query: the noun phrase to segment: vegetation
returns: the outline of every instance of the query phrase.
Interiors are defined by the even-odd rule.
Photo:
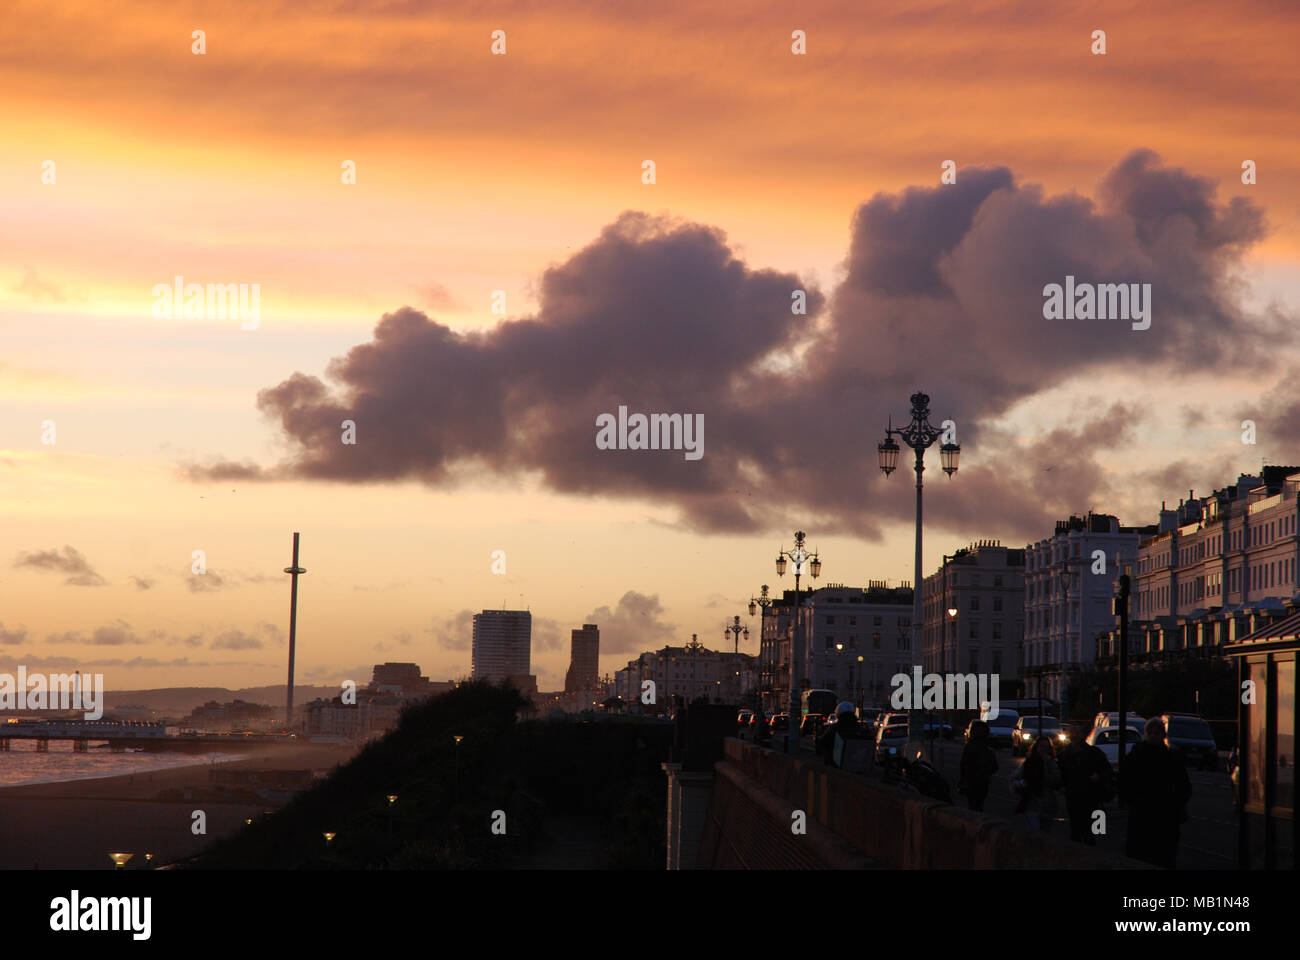
[[[568,718],[516,723],[517,712],[527,704],[513,687],[470,683],[407,709],[396,728],[274,814],[213,845],[188,867],[222,869],[489,869],[525,864],[537,844],[547,838],[547,816],[588,817],[606,837],[607,861],[583,866],[661,869],[664,862],[664,820],[666,780],[658,764],[666,758],[672,730],[660,722],[635,718]]]

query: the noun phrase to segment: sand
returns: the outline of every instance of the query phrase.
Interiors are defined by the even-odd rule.
[[[145,869],[194,856],[215,839],[243,828],[245,818],[260,816],[277,805],[260,800],[254,804],[221,802],[212,798],[207,760],[192,765],[104,778],[0,787],[0,869],[114,869],[107,854],[118,851],[135,853],[126,869]],[[272,749],[218,765],[224,769],[328,770],[350,758],[358,748],[353,745],[305,745]],[[193,810],[205,811],[207,835],[193,834]],[[188,789],[198,800],[159,800],[160,793]],[[153,862],[145,861],[145,853],[154,853]]]

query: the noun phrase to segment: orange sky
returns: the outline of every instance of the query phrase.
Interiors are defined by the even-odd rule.
[[[11,2],[0,47],[0,332],[1,336],[0,503],[9,555],[0,558],[0,657],[37,668],[44,657],[103,662],[109,687],[277,683],[282,673],[289,539],[304,531],[300,679],[339,682],[384,659],[415,659],[437,680],[468,672],[468,652],[439,645],[435,631],[462,610],[528,604],[562,646],[533,650],[543,689],[562,685],[570,629],[632,590],[658,597],[674,635],[720,644],[722,626],[772,574],[770,558],[795,528],[760,538],[706,536],[678,528],[670,505],[557,496],[527,477],[475,478],[453,491],[400,485],[192,484],[176,464],[215,455],[272,462],[280,440],[254,407],[256,392],[299,370],[319,375],[330,358],[367,339],[379,316],[408,303],[461,330],[490,328],[492,291],[504,290],[509,317],[535,310],[540,271],[586,245],[624,209],[648,210],[720,227],[751,266],[793,271],[833,290],[855,207],[875,193],[937,183],[941,163],[1003,165],[1052,194],[1091,193],[1101,175],[1134,147],[1150,147],[1170,163],[1218,180],[1220,202],[1246,195],[1266,210],[1271,231],[1246,262],[1254,297],[1295,301],[1300,250],[1300,137],[1296,136],[1296,9],[1292,3],[906,4],[611,5],[530,3],[498,7],[391,3],[114,4]],[[152,288],[178,274],[191,281],[261,284],[261,327],[152,318]],[[830,581],[910,578],[910,517],[883,544],[813,530]],[[85,587],[14,558],[71,545],[105,581]],[[204,549],[223,586],[195,591],[188,572],[192,550]],[[1258,385],[1214,378],[1224,411]],[[77,642],[112,624],[128,624],[126,643]],[[929,556],[954,546],[954,532],[929,532]],[[507,549],[508,574],[490,573],[491,550]],[[1061,384],[1063,406],[1098,385]],[[807,56],[791,55],[792,30],[807,31]],[[1094,29],[1107,31],[1107,55],[1089,53]],[[1258,163],[1257,185],[1239,182],[1244,159]],[[490,54],[494,29],[506,31],[507,55]],[[341,163],[356,162],[356,185],[340,183]],[[1007,425],[1025,434],[1046,426],[1029,417]],[[656,161],[657,183],[641,184],[644,159]],[[206,31],[206,54],[192,54],[192,30]],[[57,423],[57,443],[40,442],[45,419]],[[1159,450],[1133,454],[1137,466],[1159,463]],[[44,162],[55,162],[56,183],[41,182]],[[622,665],[625,653],[601,658],[604,671]]]

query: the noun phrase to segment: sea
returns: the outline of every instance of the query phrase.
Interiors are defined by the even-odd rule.
[[[114,753],[107,744],[92,744],[86,752],[74,751],[72,741],[50,741],[48,752],[37,752],[35,740],[13,740],[8,751],[0,751],[0,787],[109,777],[154,771],[203,763],[217,763],[240,759],[241,754],[213,752],[208,753],[132,750]]]

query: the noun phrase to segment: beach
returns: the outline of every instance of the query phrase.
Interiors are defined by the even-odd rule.
[[[0,869],[113,869],[109,852],[129,852],[135,855],[125,869],[144,869],[193,857],[217,838],[242,829],[246,818],[257,818],[281,805],[295,787],[274,790],[268,799],[252,795],[275,786],[271,771],[327,771],[353,757],[358,745],[306,744],[251,753],[246,757],[214,765],[206,760],[191,765],[111,777],[0,787]],[[206,816],[206,836],[192,833],[192,812],[201,809]],[[211,770],[220,769],[223,783],[213,783]],[[146,862],[146,852],[155,856]],[[242,778],[249,782],[229,783]]]

